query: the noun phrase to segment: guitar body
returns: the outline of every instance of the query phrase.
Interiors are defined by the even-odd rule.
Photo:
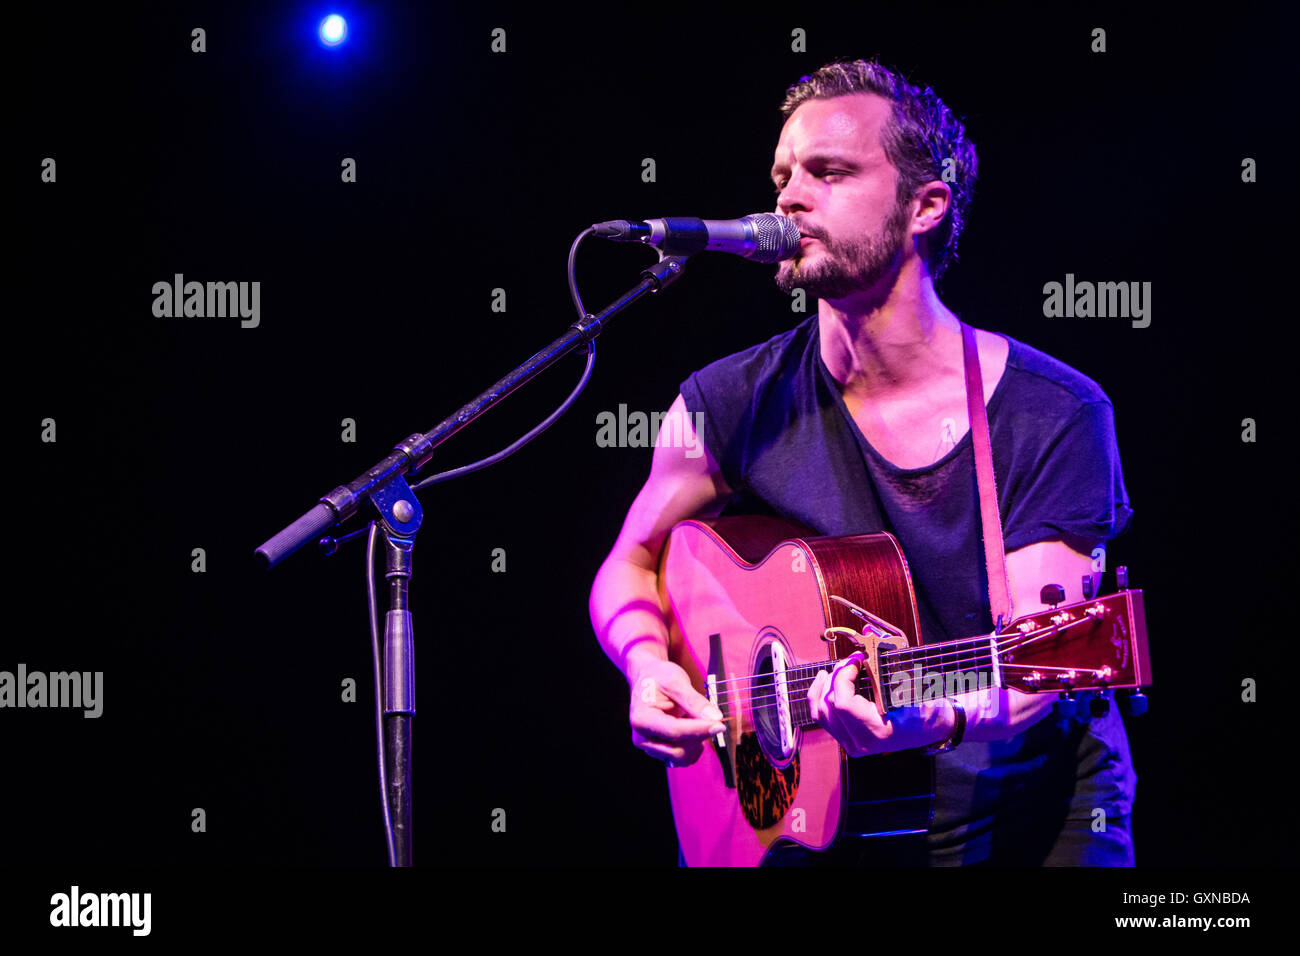
[[[895,626],[911,647],[921,642],[915,595],[898,541],[886,533],[831,538],[810,536],[801,527],[775,518],[745,517],[681,522],[671,531],[660,563],[660,593],[670,621],[670,658],[688,673],[696,689],[712,698],[723,712],[726,733],[706,743],[704,754],[692,765],[668,769],[670,795],[682,852],[687,865],[754,866],[770,860],[791,843],[816,851],[828,849],[841,835],[883,836],[925,831],[932,816],[933,761],[915,752],[850,759],[828,732],[811,722],[805,693],[818,663],[847,657],[854,649],[844,637],[822,640],[827,627],[860,625],[849,610],[829,598],[838,594]]]

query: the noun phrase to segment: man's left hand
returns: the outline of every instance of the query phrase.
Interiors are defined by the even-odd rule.
[[[954,727],[955,715],[951,705],[942,700],[893,709],[882,719],[876,704],[857,694],[856,681],[866,660],[861,652],[856,652],[837,664],[832,672],[820,671],[809,690],[808,699],[812,717],[844,747],[849,756],[856,757],[928,746],[946,738]]]
[[[858,651],[838,663],[832,672],[820,671],[807,693],[812,717],[854,757],[925,747],[950,738],[956,719],[953,702],[963,707],[967,718],[963,741],[997,741],[1021,732],[1051,714],[1054,695],[1028,695],[1013,689],[992,687],[956,695],[949,699],[923,700],[917,705],[894,708],[883,719],[875,704],[856,692],[856,682],[866,658]]]

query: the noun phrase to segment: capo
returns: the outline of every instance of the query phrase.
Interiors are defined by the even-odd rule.
[[[843,605],[852,613],[863,621],[865,625],[864,631],[869,630],[878,638],[901,638],[905,647],[907,643],[907,637],[900,629],[856,604],[838,595],[829,595],[829,599]]]

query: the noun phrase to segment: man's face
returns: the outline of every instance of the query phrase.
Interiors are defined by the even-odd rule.
[[[873,286],[897,272],[908,231],[909,207],[896,204],[896,171],[886,156],[880,138],[891,114],[891,105],[884,97],[862,93],[826,99],[810,99],[797,108],[784,125],[776,150],[771,175],[777,190],[777,213],[792,218],[803,236],[797,257],[779,263],[776,284],[787,294],[797,287],[816,298],[842,299]]]

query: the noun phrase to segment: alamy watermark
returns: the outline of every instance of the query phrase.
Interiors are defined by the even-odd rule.
[[[60,708],[83,709],[85,718],[99,718],[103,708],[103,672],[56,672],[48,674],[40,671],[28,671],[25,664],[19,662],[16,672],[0,671],[0,708]]]
[[[598,447],[656,447],[661,445],[685,449],[685,458],[699,458],[705,453],[699,436],[703,427],[703,412],[695,412],[693,428],[688,428],[689,419],[682,415],[669,415],[664,412],[647,413],[640,411],[628,412],[627,404],[619,404],[617,413],[605,410],[596,415],[597,432],[596,441]]]
[[[184,281],[184,274],[176,273],[172,282],[163,281],[155,282],[151,290],[155,297],[152,309],[154,316],[160,318],[205,318],[240,317],[242,328],[256,328],[260,323],[260,281],[214,282]]]
[[[1151,282],[1106,282],[1076,281],[1073,273],[1066,273],[1064,284],[1053,280],[1043,286],[1044,301],[1042,314],[1049,318],[1131,318],[1133,328],[1147,328],[1151,322]]]
[[[951,671],[946,673],[938,670],[924,671],[918,663],[909,670],[900,670],[888,674],[888,694],[891,707],[912,706],[965,695],[978,694],[975,698],[965,698],[962,703],[978,707],[978,716],[989,718],[996,717],[1001,709],[1002,688],[994,683],[992,673],[987,670]],[[968,718],[974,719],[977,714],[968,712]]]
[[[151,893],[82,893],[78,885],[73,884],[68,893],[56,893],[51,896],[50,924],[54,927],[130,927],[134,936],[148,936],[151,931]]]

